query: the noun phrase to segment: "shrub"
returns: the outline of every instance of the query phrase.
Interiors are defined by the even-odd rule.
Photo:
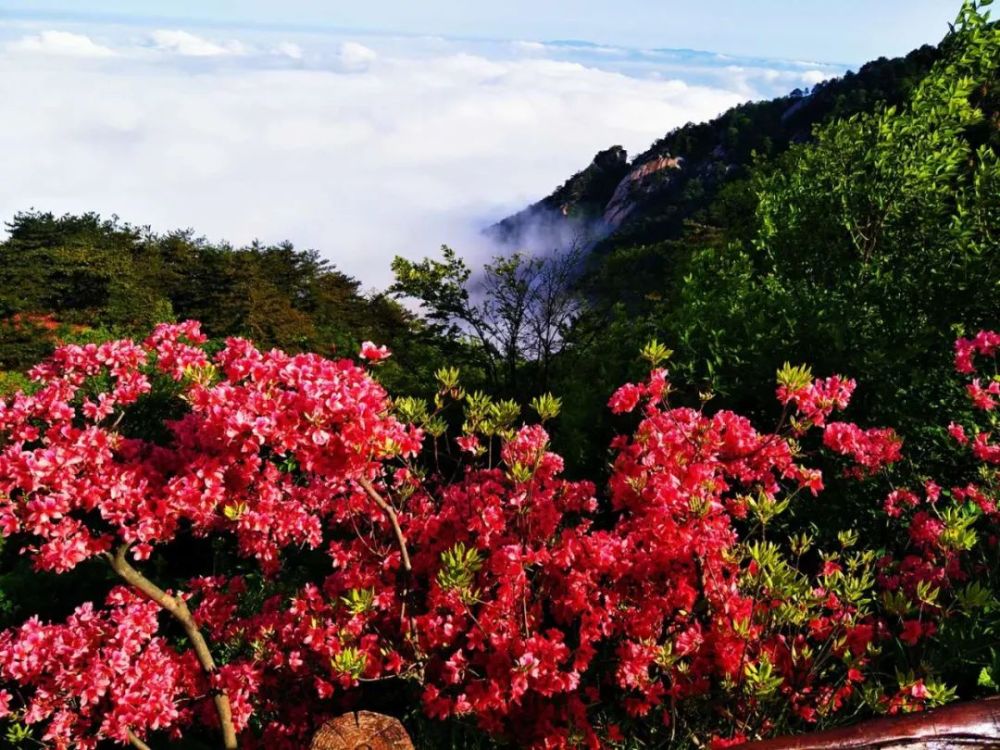
[[[151,737],[219,731],[224,747],[298,748],[325,717],[365,700],[367,686],[410,685],[430,718],[472,718],[485,731],[525,747],[617,746],[665,731],[680,741],[721,746],[867,711],[915,711],[956,696],[934,659],[970,629],[989,627],[995,598],[998,449],[988,430],[954,424],[950,431],[981,465],[976,480],[957,487],[897,488],[880,503],[897,533],[897,549],[869,549],[852,529],[841,529],[838,548],[822,550],[788,510],[821,502],[824,478],[810,463],[817,450],[839,455],[852,481],[864,482],[902,458],[902,441],[892,430],[836,421],[856,383],[787,366],[778,373],[777,398],[783,410],[775,430],[761,431],[738,413],[672,406],[663,346],[646,347],[652,370],[646,382],[622,386],[609,401],[613,412],[639,414],[635,431],[615,439],[608,492],[566,477],[543,424],[521,425],[518,405],[463,390],[456,370],[441,370],[434,402],[391,398],[363,364],[258,349],[232,338],[211,358],[197,322],[158,326],[147,340],[64,346],[30,373],[36,388],[0,400],[0,530],[44,572],[103,566],[117,577],[102,606],[84,602],[61,624],[34,617],[0,635],[0,707],[14,741],[34,733],[59,748],[93,748],[105,740],[142,747]],[[997,352],[1000,336],[986,332],[957,344],[956,367],[966,375]],[[967,386],[970,397],[994,429],[1000,379],[977,376]],[[544,421],[556,418],[560,401],[548,395],[533,404]],[[366,342],[360,356],[374,369],[390,352]],[[983,654],[979,682],[988,688],[999,677]],[[447,424],[461,419],[461,435],[449,438]]]

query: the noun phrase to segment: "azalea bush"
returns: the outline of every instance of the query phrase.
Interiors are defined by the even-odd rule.
[[[518,404],[463,390],[457,369],[441,369],[434,399],[392,398],[377,381],[377,368],[391,353],[366,341],[356,361],[261,351],[242,338],[211,345],[191,322],[158,326],[147,340],[64,346],[31,371],[32,386],[0,400],[0,531],[38,570],[105,581],[103,601],[82,603],[61,622],[33,617],[0,635],[0,704],[9,743],[35,739],[57,748],[95,748],[106,742],[143,748],[194,735],[222,747],[301,748],[323,720],[384,691],[412,697],[428,719],[471,722],[498,741],[522,747],[621,747],[655,738],[723,747],[761,736],[833,723],[867,712],[912,711],[995,687],[1000,676],[988,651],[965,657],[970,686],[947,682],[948,649],[995,623],[1000,446],[994,439],[1000,379],[984,372],[1000,347],[1000,335],[987,332],[957,342],[956,363],[983,424],[951,424],[955,450],[976,467],[962,486],[942,487],[933,481],[872,495],[895,542],[875,548],[846,522],[835,547],[823,548],[803,518],[825,495],[818,454],[833,455],[850,481],[872,486],[906,455],[902,437],[882,426],[860,426],[839,418],[856,388],[854,381],[786,365],[778,374],[776,424],[767,430],[730,411],[673,404],[665,348],[653,342],[643,352],[651,374],[611,395],[611,412],[632,417],[634,427],[611,444],[612,477],[605,488],[567,478],[546,432],[561,406],[553,396],[535,398],[527,425]]]

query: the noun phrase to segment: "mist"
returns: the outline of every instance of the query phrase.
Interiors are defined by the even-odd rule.
[[[87,25],[60,28],[8,22],[0,26],[0,94],[7,105],[0,132],[8,152],[0,195],[0,216],[32,208],[58,213],[94,211],[162,231],[190,227],[212,240],[276,242],[287,239],[299,247],[311,247],[371,288],[388,284],[392,256],[421,257],[448,243],[475,265],[503,250],[481,230],[534,202],[589,163],[595,152],[617,142],[636,154],[674,126],[711,117],[741,101],[805,86],[841,71],[814,63],[743,61],[713,55],[518,41],[469,42],[427,37],[355,36]],[[566,227],[539,223],[524,249],[535,253],[565,239]]]

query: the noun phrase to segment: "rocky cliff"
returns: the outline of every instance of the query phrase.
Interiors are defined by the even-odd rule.
[[[630,172],[627,153],[621,146],[613,146],[597,154],[590,165],[570,178],[549,196],[490,227],[486,232],[502,243],[517,249],[538,244],[540,236],[551,234],[557,241],[572,241],[573,236],[584,234],[603,236],[606,232],[599,219]]]

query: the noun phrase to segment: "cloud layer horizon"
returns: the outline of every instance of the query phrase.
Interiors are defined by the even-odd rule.
[[[18,22],[0,25],[0,94],[9,106],[0,134],[8,145],[7,178],[0,186],[0,216],[31,208],[57,213],[93,211],[164,230],[191,227],[213,240],[278,242],[287,238],[300,247],[313,247],[369,287],[387,284],[393,254],[421,257],[446,244],[479,261],[494,251],[479,230],[545,195],[609,145],[622,144],[634,155],[675,126],[709,118],[744,100],[777,95],[842,73],[845,67],[805,61],[750,60],[685,50],[635,50],[576,42],[465,40],[419,37],[201,30]]]

